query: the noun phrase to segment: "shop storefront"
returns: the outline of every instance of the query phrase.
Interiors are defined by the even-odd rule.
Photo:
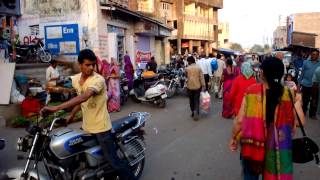
[[[20,8],[20,0],[17,0],[13,1],[7,1],[9,2],[0,1],[0,30],[0,61],[7,62],[9,61],[9,49],[8,44],[16,43],[17,25],[17,20],[16,22],[17,17],[21,15]]]
[[[113,57],[117,59],[120,64],[123,64],[123,58],[125,54],[125,29],[123,28],[107,24],[107,31],[109,35],[110,38],[109,39],[114,42],[113,45],[114,46],[109,48],[112,49],[114,49],[109,53],[111,58],[112,57]]]

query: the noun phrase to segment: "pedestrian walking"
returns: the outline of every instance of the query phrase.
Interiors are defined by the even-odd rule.
[[[312,96],[312,79],[316,68],[320,66],[319,55],[319,51],[315,49],[311,52],[311,58],[303,62],[302,71],[300,83],[301,87],[302,94],[303,108],[304,113],[306,114],[308,110],[309,109],[309,116],[312,119],[317,119],[316,116],[316,110],[317,108],[315,104],[313,103],[317,97]],[[310,103],[310,109],[308,107]]]
[[[292,90],[296,92],[297,91],[297,87],[295,82],[293,80],[292,74],[288,73],[285,75],[284,81],[284,85],[291,89]]]
[[[243,62],[241,66],[241,74],[237,77],[236,77],[232,86],[229,94],[227,94],[225,98],[233,104],[232,116],[236,116],[237,115],[239,111],[241,106],[242,100],[246,91],[247,87],[250,87],[251,85],[256,83],[256,80],[254,76],[254,72],[252,66],[249,62]]]
[[[226,67],[224,60],[221,58],[223,58],[221,54],[217,54],[217,59],[218,67],[216,71],[214,71],[214,87],[215,97],[218,98],[222,98],[222,94],[221,92],[222,88],[221,87],[221,79],[223,72],[223,71]]]
[[[243,170],[243,180],[258,180],[261,174],[265,180],[275,179],[280,180],[288,180],[293,179],[292,146],[292,137],[296,124],[294,107],[298,112],[302,112],[301,106],[293,106],[294,96],[294,92],[288,88],[282,86],[281,81],[284,70],[284,66],[282,62],[272,56],[261,64],[263,84],[257,83],[248,87],[239,112],[235,120],[232,132],[232,137],[230,141],[230,148],[233,152],[237,150],[238,139],[240,139],[241,147],[240,153]],[[300,120],[304,123],[304,118],[303,114],[299,113]]]
[[[312,79],[312,83],[313,83],[312,87],[312,91],[313,97],[316,97],[312,99],[315,101],[313,103],[316,108],[317,106],[317,113],[315,114],[320,115],[320,106],[319,102],[320,96],[320,65],[315,71]]]
[[[223,99],[222,116],[225,118],[231,118],[233,115],[233,109],[232,104],[234,103],[230,101],[227,96],[231,89],[235,78],[240,74],[240,71],[238,67],[234,67],[233,64],[233,60],[229,58],[228,60],[227,58],[227,65],[226,69],[224,69],[221,80],[222,83],[223,81]]]
[[[107,78],[108,84],[108,110],[109,112],[120,111],[120,79],[119,81],[120,75],[120,71],[118,63],[117,63],[115,58],[112,57],[111,60],[109,73]]]
[[[125,75],[128,81],[128,89],[131,90],[133,86],[134,72],[133,66],[129,55],[128,56],[128,52],[124,57],[124,60],[125,64],[124,69]]]
[[[208,91],[210,78],[212,75],[211,65],[211,61],[203,55],[202,55],[200,60],[196,63],[201,69],[205,80],[205,83],[206,91]]]
[[[203,74],[200,67],[195,63],[195,60],[193,56],[189,56],[187,59],[189,65],[186,69],[187,85],[188,94],[189,98],[189,102],[191,111],[191,116],[196,122],[199,118],[199,114],[200,110],[199,104],[200,106],[200,96],[201,90],[205,88],[205,83]]]

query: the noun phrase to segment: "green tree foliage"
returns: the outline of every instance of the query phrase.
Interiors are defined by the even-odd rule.
[[[232,43],[230,47],[230,49],[237,51],[238,51],[242,52],[243,50],[242,46],[240,45],[242,44],[236,43]]]
[[[254,44],[250,50],[250,53],[253,53],[264,52],[264,48],[260,45],[256,44],[255,45]]]

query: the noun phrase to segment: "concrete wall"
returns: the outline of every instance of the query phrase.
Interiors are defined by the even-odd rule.
[[[300,13],[298,14],[294,14],[294,24],[293,22],[294,27],[294,31],[302,32],[311,33],[317,34],[319,36],[316,36],[316,43],[315,47],[318,48],[320,48],[320,13]]]
[[[71,24],[79,24],[79,33],[80,49],[86,48],[90,48],[94,50],[94,51],[98,51],[99,47],[99,40],[97,30],[97,18],[97,11],[98,1],[90,0],[64,0],[60,1],[54,0],[50,0],[46,3],[37,4],[38,0],[26,0],[22,2],[26,4],[22,10],[23,14],[18,20],[18,29],[21,42],[24,37],[30,37],[31,35],[30,26],[39,25],[39,33],[38,37],[44,38],[44,26],[52,25]],[[72,61],[76,60],[75,57],[68,58]]]
[[[274,31],[273,36],[273,45],[275,49],[279,49],[283,48],[287,46],[287,27],[285,26],[278,26],[276,30]]]

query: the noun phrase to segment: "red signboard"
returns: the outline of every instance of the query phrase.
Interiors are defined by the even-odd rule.
[[[139,63],[142,61],[149,61],[151,58],[151,52],[149,51],[147,52],[138,50],[137,52],[136,50],[136,62]]]

